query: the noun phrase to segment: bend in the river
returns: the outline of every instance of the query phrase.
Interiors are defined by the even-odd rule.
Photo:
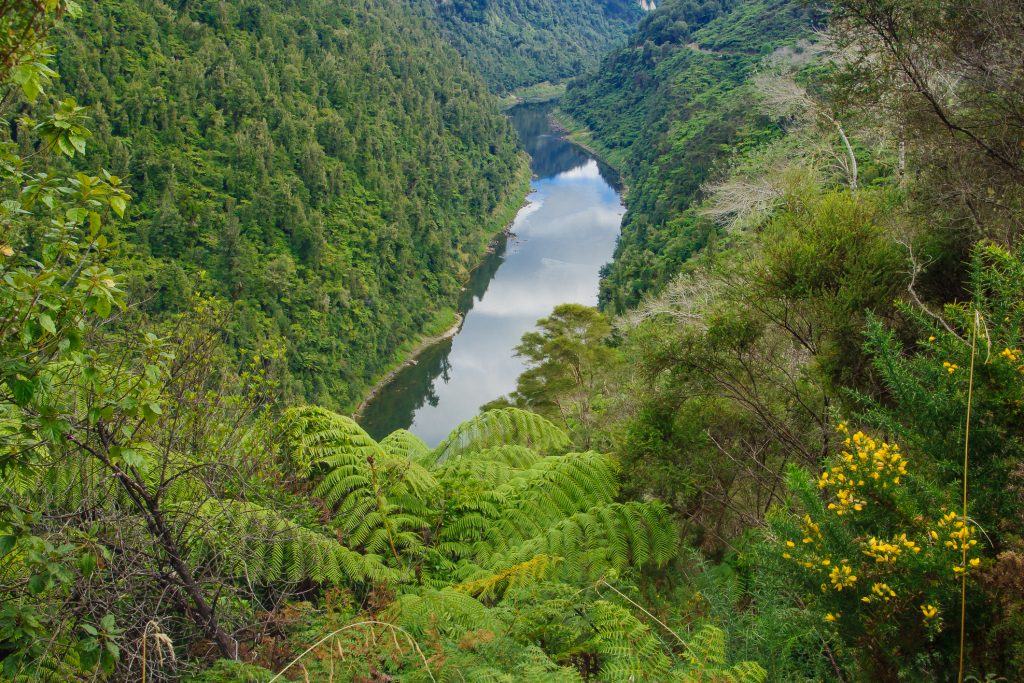
[[[556,135],[549,124],[550,105],[521,105],[508,113],[530,155],[534,178],[528,204],[519,212],[511,228],[512,236],[498,242],[497,247],[473,273],[458,306],[465,317],[460,333],[422,352],[414,364],[403,369],[363,410],[360,423],[376,439],[398,428],[408,428],[431,445],[437,445],[457,424],[476,415],[481,405],[512,392],[525,365],[513,352],[524,333],[533,329],[537,320],[550,314],[556,305],[568,302],[596,305],[600,268],[611,260],[624,211],[613,172],[586,151]]]

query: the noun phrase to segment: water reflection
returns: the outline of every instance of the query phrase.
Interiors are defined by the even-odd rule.
[[[512,229],[514,236],[500,242],[495,251],[476,269],[459,302],[466,319],[457,336],[422,353],[416,364],[402,371],[364,411],[361,423],[377,439],[398,428],[409,428],[431,445],[438,443],[456,424],[475,415],[481,405],[513,390],[524,365],[513,353],[520,337],[561,302],[596,304],[599,270],[612,256],[623,212],[614,174],[585,151],[553,135],[547,120],[548,105],[524,105],[509,112],[530,156],[535,177],[528,205],[518,213]]]

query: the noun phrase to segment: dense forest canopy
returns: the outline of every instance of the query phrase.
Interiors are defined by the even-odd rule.
[[[781,45],[797,45],[824,17],[806,3],[794,0],[760,0],[755,2],[670,0],[643,19],[628,45],[611,53],[596,72],[573,82],[559,106],[571,119],[569,127],[581,126],[591,133],[585,140],[629,177],[628,209],[615,259],[606,272],[601,291],[602,304],[618,312],[635,305],[645,291],[661,289],[687,259],[707,243],[710,226],[687,210],[727,147],[749,145],[778,133],[752,105],[746,83],[764,56]]]
[[[444,299],[486,235],[521,167],[519,150],[482,85],[414,10],[388,0],[361,5],[114,2],[84,8],[69,0],[8,3],[0,14],[0,623],[0,680],[258,682],[287,680],[404,681],[684,682],[1014,680],[1024,668],[1024,91],[1024,10],[1011,0],[837,0],[827,13],[776,0],[667,3],[644,19],[633,41],[568,90],[562,117],[575,135],[622,168],[630,214],[600,309],[559,305],[517,348],[527,367],[514,392],[459,426],[435,449],[404,429],[377,440],[332,407],[359,391],[396,315],[415,330]],[[344,358],[361,376],[325,374],[319,364]]]
[[[501,94],[546,81],[556,83],[577,76],[594,67],[607,51],[624,41],[630,29],[644,14],[637,0],[426,0],[425,5],[435,14],[446,37],[482,74],[493,91]]]
[[[452,50],[434,39],[427,24],[402,2],[190,2],[180,8],[159,1],[125,1],[86,4],[81,18],[64,25],[55,37],[60,89],[90,108],[92,135],[87,169],[104,168],[126,179],[134,198],[127,220],[117,227],[117,260],[131,298],[156,317],[183,311],[193,295],[217,295],[234,303],[229,333],[235,345],[250,349],[280,340],[287,350],[288,390],[292,395],[338,407],[351,404],[401,345],[451,305],[463,278],[520,200],[524,167],[513,132],[477,78]]]

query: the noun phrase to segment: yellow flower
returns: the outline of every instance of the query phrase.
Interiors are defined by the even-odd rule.
[[[852,574],[852,570],[845,562],[841,565],[833,568],[830,573],[829,577],[832,584],[836,591],[841,591],[846,587],[851,587],[857,582],[857,576]]]
[[[868,549],[863,551],[864,554],[874,559],[876,563],[894,563],[898,557],[902,554],[902,548],[898,544],[899,538],[894,539],[894,542],[880,541],[873,537],[868,540]]]
[[[10,245],[4,244],[0,244],[0,252],[3,256],[8,257],[13,256],[14,251]]]
[[[934,337],[936,336],[929,336],[928,341],[930,342],[934,342],[936,338]]]
[[[790,548],[791,548],[795,547],[795,543],[793,541],[789,540],[786,541],[786,546]]]
[[[840,615],[838,612],[834,614],[830,612],[824,616],[824,621],[831,623],[836,621]]]
[[[896,597],[896,593],[894,591],[888,584],[875,582],[872,586],[872,591],[877,597],[881,598],[885,601],[889,601],[891,598]]]
[[[959,366],[955,364],[948,362],[943,362],[943,366],[951,376],[959,367]]]
[[[974,568],[978,567],[980,564],[980,558],[972,558],[969,562],[970,566]]]
[[[935,617],[938,613],[938,609],[933,605],[929,604],[925,604],[920,607],[925,620],[929,620]]]

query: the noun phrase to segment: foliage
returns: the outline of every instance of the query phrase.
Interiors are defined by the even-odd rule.
[[[616,469],[609,457],[592,452],[560,454],[569,441],[552,423],[512,407],[489,411],[460,426],[429,455],[414,447],[410,456],[386,450],[348,419],[317,408],[291,409],[282,425],[287,462],[304,463],[332,511],[340,542],[358,552],[382,551],[382,559],[399,573],[388,582],[399,595],[378,617],[358,614],[317,642],[332,671],[358,672],[387,671],[424,679],[448,680],[457,673],[467,680],[579,680],[580,675],[620,681],[622,674],[657,680],[672,668],[672,680],[697,680],[701,674],[723,676],[722,680],[763,680],[763,672],[754,664],[727,665],[721,632],[701,631],[685,664],[627,607],[601,595],[599,585],[625,596],[611,582],[629,585],[615,578],[663,565],[674,556],[678,539],[662,505],[652,502],[613,503],[618,487]],[[350,629],[392,634],[391,645],[366,657],[335,658],[355,646]],[[543,636],[569,591],[588,596],[570,601],[584,616],[554,638]],[[384,443],[412,441],[405,432]],[[517,625],[525,613],[529,625]]]
[[[1013,3],[891,3],[837,2],[828,36],[813,45],[794,40],[821,17],[810,10],[769,26],[764,2],[665,5],[645,20],[631,45],[612,54],[598,73],[571,86],[561,107],[573,134],[620,166],[629,187],[629,213],[617,259],[606,273],[602,304],[618,315],[603,350],[619,360],[585,398],[602,401],[602,416],[573,434],[615,452],[623,465],[626,496],[661,498],[683,524],[686,552],[652,594],[671,620],[709,620],[723,627],[738,657],[763,662],[772,680],[907,680],[952,678],[959,665],[960,577],[967,573],[965,680],[1014,676],[1020,668],[1022,628],[1019,593],[1020,541],[1020,347],[1019,162],[1019,63],[1014,60],[1021,12]],[[967,518],[960,512],[968,402],[971,407]],[[535,386],[549,406],[576,396],[557,380]],[[837,436],[830,425],[846,415],[873,435]],[[570,371],[571,361],[547,350],[545,378]],[[870,463],[880,480],[861,474]]]
[[[83,17],[58,33],[56,63],[64,88],[91,112],[90,162],[129,180],[135,201],[126,221],[108,235],[130,301],[139,303],[154,320],[186,310],[192,294],[213,295],[232,301],[228,340],[233,347],[251,349],[269,339],[282,338],[287,350],[286,394],[338,408],[351,405],[394,358],[395,350],[454,304],[461,281],[522,199],[526,170],[515,135],[480,81],[449,47],[433,39],[433,25],[402,2],[190,2],[179,8],[160,3],[121,1],[83,4]]]
[[[761,58],[778,47],[795,43],[809,31],[819,15],[801,3],[781,1],[735,2],[668,1],[646,17],[627,46],[610,54],[595,74],[573,82],[559,105],[571,120],[569,128],[589,131],[588,143],[621,171],[627,184],[627,211],[614,261],[603,276],[600,304],[616,313],[636,305],[644,293],[662,289],[686,260],[706,245],[714,225],[688,209],[726,147],[745,148],[778,134],[778,129],[752,106],[749,80]],[[745,34],[741,48],[732,36],[740,30]]]
[[[332,408],[354,394],[395,344],[436,311],[484,238],[479,220],[508,204],[500,191],[516,171],[514,144],[482,87],[430,34],[434,11],[479,20],[469,6],[190,3],[177,9],[125,1],[85,7],[81,33],[60,29],[62,93],[46,38],[53,21],[79,11],[73,3],[14,4],[0,19],[3,137],[0,150],[0,655],[3,680],[268,680],[275,675],[324,680],[622,681],[911,680],[953,678],[960,637],[962,585],[967,680],[1010,678],[1024,667],[1023,256],[1019,248],[1019,9],[1010,3],[837,2],[831,46],[792,42],[821,16],[786,2],[672,2],[645,17],[635,40],[570,89],[564,106],[626,174],[631,216],[605,290],[606,310],[641,303],[618,317],[576,306],[559,307],[518,348],[529,365],[515,394],[458,427],[434,450],[404,429],[377,441]],[[326,397],[327,407],[277,401],[300,394]],[[75,172],[96,160],[116,171]]]
[[[638,0],[585,0],[525,2],[521,0],[452,0],[440,3],[430,2],[428,11],[433,12],[445,35],[461,54],[481,72],[493,92],[503,94],[545,81],[558,82],[581,74],[596,66],[603,54],[618,44],[643,14]]]
[[[913,198],[921,216],[944,223],[947,249],[964,261],[978,237],[1012,245],[1019,238],[1021,205],[1020,183],[1024,169],[1021,135],[1020,85],[1024,80],[1024,69],[1016,55],[1024,20],[1018,4],[1004,1],[918,2],[895,3],[873,0],[835,2],[836,47],[850,53],[839,74],[828,84],[833,98],[843,105],[870,110],[877,120],[885,120],[902,140],[914,139],[905,149],[905,163],[920,175],[922,191]],[[933,285],[944,294],[943,282]]]
[[[805,511],[802,517],[781,518],[774,524],[783,558],[792,564],[790,571],[802,585],[802,594],[810,596],[807,607],[839,632],[839,638],[854,645],[862,658],[861,670],[877,680],[896,680],[906,675],[934,678],[953,665],[958,630],[959,592],[951,589],[964,572],[970,573],[972,605],[976,599],[974,575],[982,560],[978,555],[979,526],[957,514],[955,490],[938,489],[914,472],[914,463],[903,456],[897,445],[878,441],[858,431],[844,439],[845,450],[827,461],[815,488],[806,472],[791,471],[788,483]],[[827,504],[820,499],[816,487],[825,493]],[[845,424],[839,424],[840,432],[848,433]]]
[[[589,437],[595,425],[602,420],[601,410],[605,404],[603,383],[617,360],[615,352],[605,344],[612,330],[607,318],[594,309],[574,304],[563,304],[556,307],[550,316],[537,322],[537,331],[525,333],[515,353],[526,360],[527,368],[518,378],[516,391],[506,401],[546,416],[564,425],[575,438],[575,443],[585,448],[591,447]]]

